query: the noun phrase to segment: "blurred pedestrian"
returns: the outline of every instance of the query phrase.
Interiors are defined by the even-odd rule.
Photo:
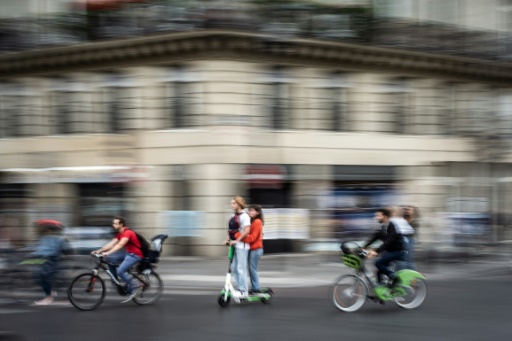
[[[417,270],[414,260],[415,250],[416,244],[416,240],[419,227],[419,217],[420,217],[418,208],[414,206],[404,206],[403,209],[403,216],[404,218],[414,230],[414,234],[409,237],[409,247],[408,256],[411,270]]]
[[[35,246],[35,250],[27,257],[39,259],[39,267],[35,273],[35,280],[37,284],[41,286],[45,294],[45,298],[34,302],[35,305],[48,305],[53,303],[54,297],[58,294],[52,288],[52,281],[56,273],[58,264],[61,256],[72,252],[71,246],[62,235],[63,226],[60,222],[53,220],[40,220],[36,222],[36,227],[39,231],[40,237],[39,241]]]
[[[250,251],[249,252],[249,270],[251,285],[251,293],[261,293],[259,280],[258,267],[260,259],[263,254],[263,234],[262,229],[264,222],[263,213],[261,207],[258,205],[250,205],[248,213],[251,219],[250,232],[245,238],[241,239],[242,242],[249,244]],[[238,237],[236,241],[232,241],[232,245],[238,243]]]
[[[244,239],[249,234],[251,222],[249,215],[244,210],[246,207],[246,203],[242,196],[236,196],[231,199],[231,207],[234,213],[229,222],[228,231],[228,236],[224,244],[227,245],[231,245],[234,240],[237,243],[233,243],[235,251],[232,267],[233,274],[238,286],[238,290],[235,294],[239,297],[246,297],[248,292],[247,273],[247,265],[250,245],[240,240]]]
[[[397,227],[397,231],[403,236],[404,245],[406,252],[403,262],[399,262],[396,267],[396,270],[406,269],[410,269],[415,270],[415,266],[412,260],[411,256],[414,252],[413,247],[414,249],[414,230],[407,221],[404,217],[404,207],[390,207],[391,216],[390,221]]]

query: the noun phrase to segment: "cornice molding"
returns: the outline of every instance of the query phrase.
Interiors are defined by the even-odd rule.
[[[2,78],[26,76],[51,75],[66,72],[106,69],[129,66],[177,63],[185,60],[216,59],[228,59],[254,61],[265,61],[285,64],[326,66],[349,70],[372,70],[408,76],[424,76],[466,81],[473,81],[499,85],[507,85],[512,82],[512,63],[507,63],[438,54],[416,52],[395,48],[387,48],[368,45],[301,38],[281,40],[261,34],[239,32],[224,30],[207,30],[181,33],[171,33],[155,36],[122,39],[77,45],[0,54],[0,74]]]

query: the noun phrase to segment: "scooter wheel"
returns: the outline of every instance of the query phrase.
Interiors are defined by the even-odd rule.
[[[227,307],[230,303],[230,301],[231,299],[229,295],[226,300],[225,297],[222,293],[221,296],[220,294],[217,301],[218,303],[221,307]]]
[[[266,304],[270,303],[273,297],[274,293],[272,290],[273,289],[267,289],[263,292],[269,295],[269,298],[261,298],[261,302],[264,304]]]

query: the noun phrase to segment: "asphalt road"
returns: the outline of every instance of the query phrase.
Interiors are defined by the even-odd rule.
[[[138,306],[131,302],[120,304],[120,297],[110,293],[102,306],[95,311],[81,312],[69,305],[63,297],[55,306],[37,307],[16,304],[0,305],[0,331],[11,331],[23,336],[23,340],[47,341],[66,340],[142,340],[146,341],[173,340],[372,340],[512,340],[512,328],[510,308],[512,302],[509,292],[512,287],[512,277],[509,273],[487,277],[429,281],[427,300],[419,309],[411,311],[403,310],[391,303],[381,305],[368,301],[362,309],[355,313],[343,313],[334,308],[327,295],[328,287],[288,288],[278,289],[272,303],[267,305],[259,303],[233,304],[226,308],[219,307],[216,302],[217,291],[176,289],[165,295],[156,306]]]

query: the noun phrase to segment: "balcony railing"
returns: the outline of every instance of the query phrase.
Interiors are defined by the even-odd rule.
[[[453,55],[475,57],[485,59],[507,61],[512,60],[512,34],[503,32],[477,31],[464,30],[459,27],[437,23],[373,18],[372,7],[351,5],[339,6],[321,5],[296,1],[266,1],[260,0],[230,1],[169,1],[157,1],[131,2],[115,8],[72,11],[58,15],[34,18],[14,19],[0,19],[0,52],[16,51],[53,46],[72,45],[86,42],[137,36],[153,35],[166,32],[178,32],[221,28],[264,33],[272,40],[282,40],[303,37],[327,40],[357,42],[366,44]]]

